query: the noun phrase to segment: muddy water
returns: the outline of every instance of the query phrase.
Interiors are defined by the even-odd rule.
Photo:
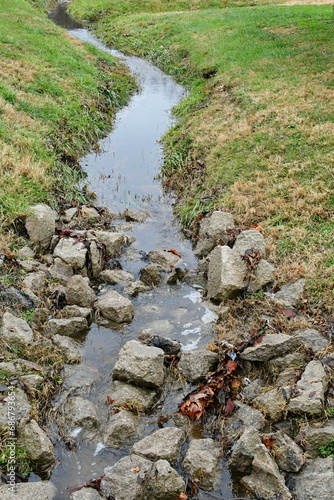
[[[110,135],[100,142],[100,152],[89,154],[80,161],[88,176],[89,189],[97,194],[97,204],[107,206],[113,211],[121,211],[128,207],[142,209],[150,215],[147,221],[136,225],[126,233],[137,238],[130,253],[125,253],[121,259],[123,268],[135,274],[137,279],[140,268],[146,265],[140,252],[174,247],[182,254],[182,266],[190,270],[196,267],[196,260],[192,252],[190,243],[183,237],[179,227],[172,214],[173,199],[165,195],[159,182],[156,178],[163,161],[162,150],[158,140],[173,123],[171,109],[185,96],[185,90],[168,76],[144,60],[134,57],[128,57],[106,47],[85,29],[79,28],[70,31],[74,36],[122,59],[134,74],[140,86],[140,90],[131,100],[128,106],[118,113],[114,128]],[[151,328],[153,332],[181,341],[184,350],[204,346],[211,339],[212,315],[202,297],[198,286],[182,284],[170,286],[166,285],[140,295],[133,300],[135,311],[134,321],[129,325],[114,328],[104,325],[93,324],[85,337],[80,339],[83,362],[78,366],[65,366],[63,388],[54,404],[62,400],[67,391],[71,390],[97,404],[102,420],[107,421],[106,396],[110,395],[111,372],[120,350],[126,341],[135,338],[142,329]],[[79,435],[74,439],[77,443],[77,452],[69,452],[58,439],[57,450],[59,464],[53,471],[51,479],[58,488],[57,500],[69,498],[69,488],[102,475],[105,469],[129,452],[129,448],[116,449],[102,448],[98,438],[88,443],[82,442]],[[145,426],[144,435],[156,430],[158,416],[175,412],[178,404],[190,388],[173,386],[168,389],[167,395],[159,404],[154,413],[143,418]],[[232,498],[232,493],[226,464],[222,462],[219,486],[213,495],[203,492],[199,498]],[[72,25],[62,6],[58,6],[51,16],[54,21],[66,27]],[[200,428],[195,430],[197,436],[206,435]],[[57,431],[56,424],[53,429],[56,441]]]

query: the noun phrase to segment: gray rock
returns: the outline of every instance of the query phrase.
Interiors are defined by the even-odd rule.
[[[22,260],[27,260],[36,258],[35,257],[35,252],[30,247],[24,246],[16,252],[18,258]]]
[[[119,381],[120,380],[116,380],[111,383],[110,389],[111,398],[115,400],[115,407],[125,407],[129,409],[133,409],[136,411],[143,411],[148,409],[153,406],[156,400],[157,396],[156,392],[150,389],[139,387]]]
[[[333,500],[334,468],[334,460],[331,456],[326,458],[319,458],[308,463],[294,479],[294,484],[293,491],[296,500]]]
[[[132,449],[132,453],[136,454],[151,460],[167,460],[172,463],[176,462],[180,454],[182,444],[185,440],[185,431],[182,429],[174,427],[166,427],[156,431],[145,437],[136,443],[135,444]]]
[[[24,309],[22,310],[27,310],[31,309],[35,307],[33,300],[25,293],[19,290],[13,286],[6,287],[0,284],[0,305],[3,306]]]
[[[299,351],[296,351],[281,357],[277,357],[268,361],[265,366],[265,369],[269,371],[270,375],[275,378],[283,371],[290,370],[295,373],[295,370],[301,367],[305,366],[305,357],[303,353]]]
[[[91,318],[92,314],[92,309],[91,309],[87,307],[82,307],[75,305],[68,305],[70,306],[65,306],[61,311],[61,315],[66,318],[76,317],[80,317],[85,318],[88,322]]]
[[[104,271],[100,273],[99,278],[100,280],[112,285],[117,284],[127,284],[130,282],[134,282],[135,278],[134,277],[131,273],[121,270],[104,270]]]
[[[207,291],[207,297],[211,299],[222,300],[235,297],[245,290],[248,283],[245,279],[247,272],[247,266],[245,261],[228,246],[216,246],[209,256]]]
[[[132,304],[130,300],[124,297],[117,292],[112,290],[98,297],[95,303],[95,307],[103,317],[118,323],[128,323],[132,321],[134,314],[134,309]]]
[[[55,231],[56,224],[56,220],[58,216],[56,212],[46,205],[41,204],[33,206],[28,209],[29,213],[27,217],[25,222],[25,226],[29,236],[30,240],[36,243],[40,244],[45,245],[49,243]]]
[[[288,308],[292,308],[297,305],[298,301],[302,298],[302,296],[306,283],[305,279],[300,279],[295,282],[284,285],[281,290],[276,293],[272,296],[272,299],[278,302],[281,302],[284,306]]]
[[[140,425],[139,420],[131,413],[122,409],[121,411],[111,416],[108,423],[105,428],[103,434],[103,442],[106,446],[117,447],[121,445],[128,445],[137,437]]]
[[[94,291],[90,287],[88,278],[84,278],[79,275],[74,275],[68,282],[68,286],[66,287],[65,294],[67,304],[72,305],[76,305],[82,307],[89,307],[93,305],[96,297]]]
[[[54,263],[50,266],[49,271],[51,275],[53,278],[65,281],[67,284],[68,278],[72,277],[74,273],[72,266],[71,266],[58,257],[57,257],[55,258],[54,259]]]
[[[75,269],[78,270],[82,269],[85,266],[87,257],[87,249],[83,243],[73,238],[62,238],[57,245],[54,250],[54,257],[58,257],[66,263]]]
[[[247,427],[244,431],[239,440],[237,441],[232,450],[231,457],[229,461],[229,465],[232,469],[237,470],[244,473],[249,473],[252,471],[252,467],[253,461],[255,456],[260,453],[267,454],[266,448],[262,442],[258,433],[253,427]]]
[[[163,350],[166,354],[173,355],[178,354],[181,349],[182,345],[178,342],[174,340],[169,339],[153,333],[149,330],[144,330],[138,335],[137,340],[140,342],[147,345],[157,347]]]
[[[148,257],[150,262],[157,265],[161,266],[164,270],[168,272],[172,270],[179,263],[180,259],[181,258],[171,252],[163,250],[153,250],[148,253]]]
[[[235,243],[233,247],[233,252],[238,255],[244,255],[247,250],[252,250],[259,253],[264,257],[266,252],[265,247],[265,242],[264,238],[260,232],[255,230],[247,230],[241,232],[236,239]]]
[[[260,395],[255,398],[252,403],[260,409],[272,422],[276,422],[280,421],[283,417],[286,410],[287,404],[287,397],[288,392],[283,388],[276,388],[266,392],[264,392]]]
[[[27,275],[24,279],[22,283],[23,287],[29,288],[34,292],[40,292],[44,287],[46,283],[46,276],[44,272],[35,272]]]
[[[135,383],[143,386],[155,388],[159,387],[163,384],[165,375],[164,362],[164,354],[163,350],[158,348],[144,345],[134,339],[126,343],[121,350],[117,361],[113,371],[113,378]]]
[[[326,373],[323,366],[320,361],[311,361],[306,367],[301,379],[297,382],[296,387],[298,394],[297,396],[292,398],[288,406],[288,410],[292,413],[296,414],[301,413],[310,416],[320,416],[324,411],[325,390],[327,390],[328,380]]]
[[[267,361],[271,358],[281,356],[295,348],[299,343],[298,338],[284,334],[280,333],[275,333],[273,334],[266,334],[263,339],[262,342],[251,347],[246,348],[241,355],[241,358],[250,361]]]
[[[81,361],[82,357],[77,343],[68,338],[61,335],[55,334],[52,340],[54,344],[58,346],[63,353],[68,363],[76,363]]]
[[[8,428],[9,422],[8,415],[9,411],[13,411],[15,419],[16,420],[11,420],[11,423],[18,423],[21,419],[29,414],[31,410],[31,407],[25,392],[20,389],[16,389],[15,391],[8,394],[5,399],[1,402],[0,407],[0,432],[2,433],[7,432],[13,430]],[[13,408],[13,404],[15,404],[14,411]]]
[[[18,375],[22,372],[22,368],[15,362],[0,362],[0,371],[9,373],[10,374],[14,375]]]
[[[203,488],[208,490],[213,488],[216,478],[218,470],[218,465],[221,454],[221,448],[217,442],[210,438],[205,439],[192,439],[190,442],[189,448],[183,461],[182,466],[185,471],[198,481],[198,485]]]
[[[76,207],[72,207],[74,208],[67,209],[63,217],[64,222],[69,222],[76,216],[78,212],[78,208]]]
[[[200,257],[205,256],[216,246],[224,235],[225,231],[229,228],[234,228],[234,223],[233,218],[231,214],[227,212],[218,211],[214,211],[213,213],[207,216],[203,217],[201,223],[198,237],[198,241],[195,248],[194,252],[196,256]]]
[[[150,264],[145,267],[141,269],[140,274],[141,281],[150,286],[155,285],[156,285],[161,281],[161,277],[159,269],[155,264]]]
[[[76,396],[67,400],[65,404],[64,409],[65,423],[67,428],[70,432],[74,430],[74,428],[81,427],[83,428],[85,434],[88,434],[88,436],[92,436],[96,434],[100,425],[97,407],[90,401],[78,396]]]
[[[91,277],[98,277],[102,270],[103,270],[104,264],[104,257],[105,255],[104,248],[94,240],[93,239],[90,243],[89,248],[89,259],[90,265],[89,269]]]
[[[194,350],[192,351],[186,351],[182,353],[178,368],[184,376],[188,381],[195,382],[204,377],[209,373],[207,372],[213,371],[217,366],[219,357],[218,354],[207,350]]]
[[[101,483],[101,491],[104,496],[108,498],[110,497],[116,500],[144,500],[143,496],[144,492],[145,482],[147,474],[152,466],[152,462],[138,455],[132,455],[121,458],[111,469],[108,469]]]
[[[145,488],[145,500],[176,500],[182,492],[185,492],[186,486],[181,476],[171,466],[166,460],[159,460],[154,463],[147,477]]]
[[[58,335],[77,336],[81,334],[86,332],[88,328],[88,324],[86,319],[81,317],[74,317],[66,319],[52,319],[47,322],[45,328],[46,332],[50,335]]]
[[[26,375],[20,376],[20,379],[30,390],[40,388],[44,382],[44,378],[42,376],[35,374],[30,374]]]
[[[243,383],[245,384],[242,389],[242,395],[245,399],[248,402],[252,402],[254,398],[261,394],[262,388],[264,386],[264,382],[261,378],[257,378],[253,380],[249,381],[251,380],[247,379],[243,379]]]
[[[273,445],[271,452],[275,460],[279,467],[279,469],[288,472],[298,472],[304,464],[306,459],[302,449],[286,434],[280,431],[274,433],[266,435],[267,436],[274,438]]]
[[[8,312],[5,312],[2,319],[0,329],[0,336],[5,342],[10,343],[17,343],[25,345],[30,344],[33,340],[33,332],[27,322],[22,319],[15,316]]]
[[[147,218],[148,214],[142,211],[135,209],[131,208],[127,208],[121,215],[127,221],[140,222],[140,223],[144,222]]]
[[[95,208],[87,206],[88,205],[82,205],[79,210],[78,216],[92,221],[96,221],[96,220],[100,219],[100,215],[98,211]]]
[[[101,500],[101,496],[99,494],[97,490],[90,487],[84,487],[77,491],[73,492],[70,496],[70,500]]]
[[[222,423],[222,433],[234,440],[244,433],[244,431],[250,427],[258,431],[262,430],[265,424],[265,420],[263,415],[260,411],[238,401],[235,404],[237,408],[231,417],[224,419]]]
[[[145,282],[139,281],[129,283],[124,289],[124,292],[128,295],[133,297],[137,296],[140,292],[144,292],[150,289],[151,288],[144,283]]]
[[[95,238],[104,244],[106,248],[107,254],[111,257],[116,254],[120,253],[123,247],[128,245],[129,241],[128,237],[122,233],[103,231],[95,230],[97,231],[88,231],[88,238]]]
[[[15,485],[15,492],[13,492],[13,488],[10,484],[6,484],[1,486],[1,496],[2,500],[16,500],[19,498],[26,500],[52,500],[56,498],[57,490],[53,483],[49,481],[43,481],[37,482],[19,483]]]
[[[42,307],[38,308],[36,308],[33,313],[32,322],[32,324],[38,328],[40,328],[44,325],[48,318],[51,313],[49,309]]]
[[[302,343],[312,350],[315,354],[316,353],[328,347],[330,342],[317,330],[307,328],[309,329],[301,330],[297,331],[296,334],[300,339]]]
[[[261,259],[258,264],[251,276],[249,282],[247,289],[247,293],[253,293],[258,291],[262,289],[266,285],[274,281],[274,275],[275,267],[267,261],[263,259]]]
[[[334,421],[330,420],[325,426],[321,427],[308,427],[305,432],[304,438],[305,448],[306,452],[313,458],[317,457],[319,453],[319,446],[325,446],[334,439]]]
[[[22,447],[27,451],[29,458],[35,466],[38,466],[39,470],[47,469],[55,463],[55,455],[54,448],[50,440],[44,430],[41,429],[35,420],[26,421],[22,419],[17,429],[17,444]]]

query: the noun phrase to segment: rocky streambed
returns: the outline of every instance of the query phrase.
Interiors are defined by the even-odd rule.
[[[16,448],[25,451],[31,472],[28,482],[18,483],[17,490],[25,499],[88,499],[113,498],[117,500],[209,498],[310,499],[332,499],[334,473],[331,443],[334,439],[332,371],[334,360],[328,323],[309,317],[305,308],[304,280],[287,284],[278,291],[275,287],[275,269],[268,260],[265,239],[259,230],[235,228],[232,214],[221,210],[203,216],[194,245],[195,256],[173,220],[170,200],[164,196],[159,183],[152,181],[163,158],[157,140],[171,121],[156,113],[158,101],[164,110],[166,105],[161,96],[148,107],[154,93],[146,85],[160,85],[171,106],[182,96],[182,88],[175,89],[169,78],[154,69],[149,72],[145,62],[130,57],[140,76],[142,91],[119,116],[114,132],[101,145],[102,152],[91,154],[81,161],[98,196],[98,205],[67,206],[58,214],[45,205],[34,206],[23,223],[27,243],[13,255],[2,256],[2,269],[21,275],[20,284],[0,286],[2,349],[0,423],[4,448],[9,441],[8,418],[13,393],[15,397]],[[135,122],[139,140],[123,144]],[[9,483],[0,486],[4,498],[16,498]],[[148,123],[153,113],[151,126],[142,133],[142,122]],[[1,481],[11,482],[4,469]],[[131,151],[134,142],[143,149]],[[22,470],[17,472],[16,480],[22,480]],[[150,151],[141,147],[148,141]],[[80,30],[80,37],[90,36]]]

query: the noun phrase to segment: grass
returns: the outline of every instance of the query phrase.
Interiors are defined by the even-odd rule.
[[[334,457],[334,439],[333,439],[329,441],[327,445],[323,446],[320,446],[318,450],[320,455],[323,457]]]
[[[175,109],[180,122],[165,136],[166,163],[163,170],[167,185],[177,191],[179,198],[177,211],[184,226],[194,230],[197,217],[204,211],[216,208],[231,209],[238,224],[244,228],[260,224],[264,229],[271,261],[277,265],[276,279],[278,284],[304,276],[308,278],[308,289],[315,301],[330,304],[333,297],[334,230],[333,178],[334,86],[333,55],[333,11],[331,5],[276,5],[272,2],[234,2],[206,5],[212,8],[202,9],[205,3],[195,2],[202,8],[193,10],[194,2],[152,2],[122,1],[117,9],[112,1],[89,2],[85,0],[74,0],[70,8],[77,17],[92,19],[88,13],[96,9],[94,29],[106,42],[126,52],[148,58],[189,87],[189,96]]]
[[[25,214],[28,206],[38,202],[47,202],[55,208],[59,202],[85,198],[85,193],[78,191],[78,181],[85,175],[76,165],[76,160],[110,129],[115,110],[126,103],[130,93],[134,88],[134,81],[115,60],[91,46],[85,46],[47,19],[41,8],[46,2],[34,2],[39,8],[24,0],[14,0],[10,2],[0,0],[0,76],[0,224],[3,229],[8,229],[19,215]],[[6,249],[9,240],[2,233],[0,247]]]

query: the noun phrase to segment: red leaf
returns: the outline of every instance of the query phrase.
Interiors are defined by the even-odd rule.
[[[111,404],[115,403],[115,399],[113,399],[109,396],[106,397],[107,403],[107,404]]]
[[[229,374],[236,370],[238,366],[236,361],[234,361],[231,359],[226,363],[227,373],[228,374]]]
[[[235,406],[232,400],[230,399],[229,398],[225,406],[224,413],[229,416],[232,415],[235,409]]]
[[[263,436],[262,438],[262,442],[269,450],[273,448],[274,442],[277,439],[273,436]]]
[[[292,318],[296,316],[298,314],[292,310],[288,309],[285,309],[282,311],[284,315],[288,318]]]
[[[265,334],[257,338],[253,345],[256,345],[261,344],[265,336]]]
[[[171,248],[167,251],[181,258],[181,254],[174,248]]]

